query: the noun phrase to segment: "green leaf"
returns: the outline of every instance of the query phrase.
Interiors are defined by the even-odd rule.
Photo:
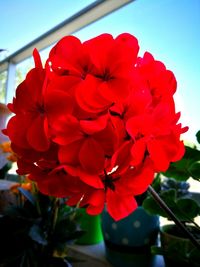
[[[173,178],[179,181],[186,181],[190,176],[187,169],[188,163],[188,159],[183,159],[174,163],[171,163],[170,166],[167,171],[162,174],[165,176],[171,178]]]
[[[183,221],[186,221],[194,219],[198,215],[200,211],[200,207],[198,205],[195,200],[188,198],[182,198],[177,200],[177,212],[176,214],[179,219]]]
[[[161,176],[159,172],[154,179],[152,185],[152,186],[156,192],[160,191],[161,187],[161,177],[159,176]]]
[[[189,254],[188,258],[189,258],[190,263],[194,263],[192,264],[196,263],[196,264],[200,263],[200,254],[198,249],[196,248],[192,249],[192,250]],[[199,266],[198,264],[197,266]]]
[[[199,144],[200,144],[200,130],[196,133],[196,137]]]
[[[29,235],[31,238],[33,240],[39,244],[44,245],[42,246],[46,246],[48,243],[47,238],[46,240],[45,235],[42,229],[36,224],[34,225],[30,228]]]
[[[200,178],[200,161],[197,161],[195,162],[189,166],[188,170],[191,175],[191,177],[193,177],[195,179],[199,180]]]
[[[195,162],[200,160],[200,151],[195,147],[185,146],[185,153],[182,159],[176,162],[170,164],[170,166],[167,171],[163,173],[165,176],[173,178],[180,181],[185,181],[190,178],[191,174],[189,170],[190,166]]]
[[[171,206],[169,205],[174,205],[174,203],[176,200],[176,198],[177,194],[175,189],[168,189],[170,190],[162,191],[161,190],[160,196],[165,203],[166,201],[167,205]]]
[[[167,217],[166,213],[163,210],[159,205],[154,199],[152,196],[150,196],[146,198],[143,202],[142,207],[151,215],[159,215],[163,217]]]

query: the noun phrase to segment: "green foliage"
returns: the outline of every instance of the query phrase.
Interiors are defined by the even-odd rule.
[[[151,249],[151,253],[155,255],[158,254],[158,255],[162,255],[167,259],[168,265],[166,266],[191,266],[195,267],[200,266],[200,255],[199,250],[192,245],[186,238],[182,239],[177,235],[174,233],[179,230],[176,226],[172,225],[171,224],[168,228],[168,229],[164,227],[161,232],[161,243],[163,243],[163,246],[159,247],[160,246],[152,246]],[[200,232],[195,228],[190,226],[188,229],[192,235],[196,236],[198,240],[200,237]]]
[[[196,133],[196,137],[199,144],[200,144],[200,130]]]
[[[6,164],[2,166],[2,168],[0,170],[0,179],[4,179],[6,176],[8,172],[11,168],[12,167],[12,163],[10,162],[6,162]],[[1,158],[2,156],[3,155],[0,156]]]
[[[8,267],[15,266],[28,267],[26,266],[35,267],[57,267],[68,266],[67,248],[67,244],[71,243],[73,240],[79,238],[84,232],[80,229],[73,209],[66,206],[63,200],[56,199],[52,197],[45,196],[40,193],[34,196],[24,189],[21,188],[20,191],[26,199],[26,200],[22,206],[18,206],[12,207],[5,211],[0,217],[0,244],[2,249],[0,251],[0,264],[3,263]]]
[[[154,189],[169,208],[180,221],[182,221],[187,229],[196,239],[200,240],[200,227],[194,222],[194,218],[200,215],[200,204],[199,199],[195,194],[188,191],[190,185],[187,181],[190,177],[200,182],[200,152],[196,146],[191,146],[185,145],[185,153],[182,159],[176,162],[170,164],[169,169],[164,173],[157,175],[152,185]],[[169,236],[163,237],[161,236],[161,247],[153,246],[151,249],[152,254],[158,254],[162,255],[169,260],[169,266],[175,266],[179,265],[188,266],[200,266],[200,257],[199,250],[193,246],[188,246],[189,241],[187,242],[183,241],[179,238],[172,239],[170,236],[175,236],[187,238],[181,230],[174,224],[174,232]],[[164,210],[159,205],[157,201],[149,194],[143,202],[143,206],[147,212],[153,215],[159,215],[170,219]],[[196,135],[198,143],[200,143],[200,130]],[[193,231],[190,231],[191,222],[193,225]],[[168,243],[163,245],[163,241],[165,238]]]
[[[200,204],[193,196],[193,194],[188,191],[190,183],[186,182],[190,177],[196,180],[200,181],[200,152],[195,145],[191,146],[185,146],[185,153],[182,159],[176,162],[170,164],[170,166],[166,172],[158,175],[154,180],[153,187],[162,199],[177,217],[180,220],[184,222],[190,221],[200,214]],[[143,207],[151,214],[156,214],[164,217],[168,217],[167,215],[150,194],[143,202]],[[196,135],[198,143],[200,141],[200,130]],[[165,178],[161,180],[161,176]]]
[[[196,146],[191,146],[185,145],[185,153],[182,159],[176,162],[170,164],[170,166],[166,172],[163,174],[168,177],[172,177],[177,180],[184,181],[191,177],[196,180],[200,180],[200,152]],[[197,140],[200,145],[200,131],[198,131],[196,135]]]
[[[196,201],[192,199],[192,196],[188,193],[180,194],[180,190],[176,188],[169,188],[164,190],[160,190],[158,193],[162,200],[163,200],[176,216],[179,220],[184,221],[190,221],[200,214],[200,207]],[[143,202],[143,206],[147,212],[153,215],[155,215],[156,214],[169,219],[167,214],[164,211],[158,204],[154,199],[152,196],[148,196]],[[183,183],[179,182],[174,181],[176,180],[169,179],[170,183],[173,181],[177,188],[180,183],[183,187]]]

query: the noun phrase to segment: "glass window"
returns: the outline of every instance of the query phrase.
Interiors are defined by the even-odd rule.
[[[3,71],[5,72],[1,72],[0,75],[0,103],[5,103],[6,91],[6,85],[7,75],[7,71]]]

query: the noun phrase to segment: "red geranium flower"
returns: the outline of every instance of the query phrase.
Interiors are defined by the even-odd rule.
[[[170,106],[162,103],[154,109],[152,113],[148,113],[132,117],[128,120],[126,124],[126,128],[133,141],[133,145],[131,150],[132,158],[132,163],[135,167],[142,162],[146,154],[149,156],[154,163],[154,167],[156,171],[166,171],[169,166],[170,162],[180,160],[184,153],[184,144],[179,140],[180,136],[186,129],[182,129],[180,125],[176,125],[179,115],[171,112]]]
[[[45,86],[45,72],[40,61],[38,52],[35,49],[34,54],[35,64],[35,68],[30,71],[27,75],[25,80],[19,85],[16,91],[16,97],[14,97],[12,106],[10,103],[9,107],[16,115],[11,118],[8,124],[6,132],[12,142],[18,146],[27,149],[31,148],[40,151],[44,151],[49,149],[50,143],[48,132],[48,125],[45,112],[44,107],[43,91]]]
[[[137,206],[134,196],[143,193],[152,181],[155,172],[165,171],[170,163],[180,159],[184,152],[184,146],[179,136],[186,130],[178,122],[180,113],[176,115],[173,95],[176,90],[176,80],[173,73],[165,68],[164,64],[154,59],[152,55],[146,52],[142,58],[137,58],[139,47],[136,37],[126,33],[114,38],[109,34],[103,34],[83,43],[78,38],[71,36],[63,37],[52,49],[43,69],[39,55],[35,49],[34,53],[35,67],[28,73],[25,80],[17,87],[16,95],[9,107],[14,114],[8,123],[7,128],[4,132],[11,138],[13,151],[18,155],[18,174],[29,174],[30,178],[37,182],[39,190],[45,194],[60,197],[67,197],[67,205],[78,205],[85,207],[89,214],[98,214],[103,210],[105,202],[108,211],[115,220],[119,220],[132,212]]]

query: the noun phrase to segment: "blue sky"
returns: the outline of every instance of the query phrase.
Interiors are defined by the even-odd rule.
[[[166,67],[174,72],[178,82],[178,89],[175,97],[177,106],[177,111],[181,109],[182,115],[181,122],[191,128],[184,138],[194,140],[194,133],[200,129],[200,62],[200,32],[199,28],[200,22],[200,0],[137,0],[110,15],[73,34],[84,41],[101,33],[108,32],[115,36],[123,32],[128,32],[136,36],[139,40],[141,56],[146,51],[151,52],[155,58],[165,63]],[[17,50],[39,36],[82,8],[94,1],[88,0],[34,0],[29,1],[25,0],[0,0],[1,11],[0,22],[0,48],[6,48],[11,53]]]

